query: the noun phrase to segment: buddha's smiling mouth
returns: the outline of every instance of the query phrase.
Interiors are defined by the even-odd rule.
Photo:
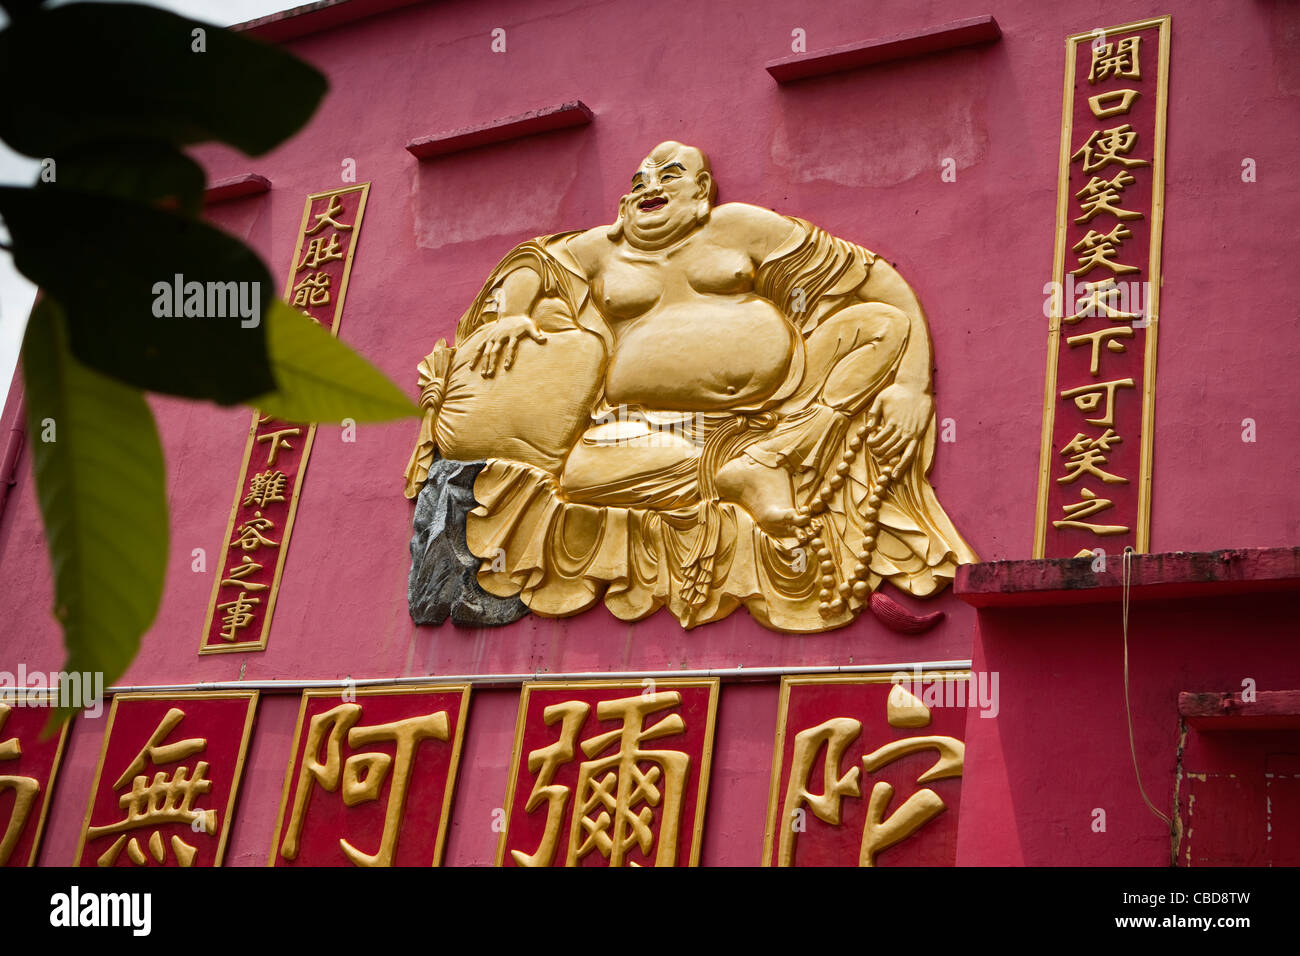
[[[638,208],[643,211],[649,211],[660,208],[666,205],[668,201],[665,197],[656,197],[644,200],[638,204]]]

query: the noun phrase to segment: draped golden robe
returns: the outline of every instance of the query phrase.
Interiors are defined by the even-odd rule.
[[[850,623],[863,602],[854,599],[831,611],[824,601],[827,560],[845,576],[856,563],[871,591],[884,579],[915,596],[930,596],[953,580],[957,565],[978,560],[947,518],[927,479],[936,440],[933,414],[911,465],[887,479],[874,523],[864,518],[868,496],[880,486],[880,469],[859,437],[873,397],[893,381],[902,348],[873,380],[828,386],[833,369],[855,343],[835,331],[836,316],[862,301],[853,295],[871,270],[874,254],[793,217],[794,233],[757,268],[754,292],[779,308],[798,332],[787,376],[775,394],[755,405],[701,413],[606,406],[603,393],[604,370],[615,339],[592,301],[585,276],[565,245],[571,232],[524,242],[502,260],[458,325],[454,350],[441,342],[419,368],[425,417],[407,473],[407,496],[418,494],[436,450],[452,460],[488,460],[473,489],[479,506],[467,518],[467,546],[484,561],[477,577],[484,590],[502,597],[517,595],[533,612],[554,617],[576,614],[601,601],[620,620],[638,621],[666,605],[686,628],[720,619],[742,604],[765,627],[791,632],[817,632]],[[805,505],[822,489],[821,560],[802,543],[767,535],[743,507],[719,499],[713,481],[719,466],[741,455],[792,474],[796,504]],[[546,345],[531,347],[508,374],[485,380],[469,366],[495,315],[498,289],[508,274],[525,264],[542,278],[542,291],[532,317],[547,334]],[[619,445],[622,450],[678,448],[645,472],[575,487],[565,476],[565,460],[577,443]],[[842,462],[841,479],[833,491],[826,482]]]

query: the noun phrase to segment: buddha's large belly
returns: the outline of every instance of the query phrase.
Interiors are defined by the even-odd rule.
[[[618,329],[616,346],[607,370],[606,397],[610,405],[633,404],[655,409],[700,411],[736,407],[764,399],[775,393],[786,377],[793,350],[795,330],[776,308],[761,298],[702,297],[697,301],[665,303]]]

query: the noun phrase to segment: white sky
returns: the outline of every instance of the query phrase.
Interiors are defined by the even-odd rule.
[[[5,250],[0,250],[0,404],[4,401],[16,367],[25,326],[35,297],[35,287],[14,269],[11,256]],[[301,5],[306,0],[151,0],[151,5],[164,8],[193,18],[221,25],[230,25]],[[0,141],[0,185],[27,185],[35,181],[39,169],[39,161],[14,153]],[[0,12],[0,26],[4,26],[5,16]],[[15,95],[15,91],[7,91],[2,95]],[[7,237],[0,229],[0,235],[7,241]]]

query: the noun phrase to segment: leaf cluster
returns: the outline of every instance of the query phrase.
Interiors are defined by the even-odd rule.
[[[24,339],[23,370],[37,490],[54,574],[55,606],[68,654],[64,669],[102,671],[107,685],[124,673],[157,611],[163,590],[168,546],[165,471],[158,434],[144,391],[227,405],[244,402],[291,421],[388,420],[418,413],[398,387],[311,320],[279,301],[268,269],[254,250],[202,219],[205,172],[184,150],[199,143],[221,143],[257,157],[281,145],[308,122],[328,88],[325,77],[310,64],[252,37],[140,4],[78,3],[55,7],[31,0],[3,0],[10,18],[0,42],[0,138],[16,151],[41,160],[41,177],[30,187],[0,187],[0,209],[16,267],[42,290]],[[256,284],[260,321],[248,324],[238,316],[156,316],[154,287],[177,276],[189,281]]]

